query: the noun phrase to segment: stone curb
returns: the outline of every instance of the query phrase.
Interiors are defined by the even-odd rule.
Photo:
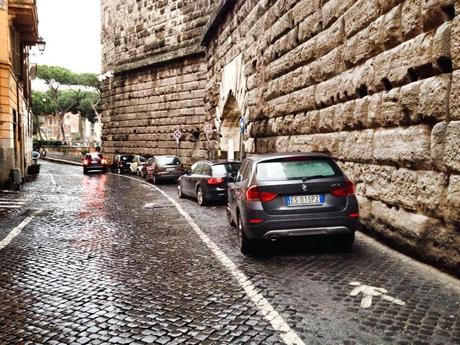
[[[48,157],[41,157],[40,159],[46,160],[57,163],[72,165],[80,166],[84,165],[82,163],[68,160],[61,159]]]

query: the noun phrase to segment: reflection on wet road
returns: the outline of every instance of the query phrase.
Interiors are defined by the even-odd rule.
[[[81,167],[65,166],[44,162],[38,180],[28,185],[19,197],[27,200],[21,212],[4,214],[0,230],[0,241],[36,208],[44,209],[0,252],[0,343],[84,343],[224,344],[286,344],[282,330],[276,329],[235,277],[191,226],[187,220],[158,190],[143,183],[140,179],[108,174],[83,175]],[[255,289],[306,344],[460,344],[460,294],[454,279],[426,269],[406,258],[395,254],[363,236],[359,236],[355,247],[348,253],[335,249],[326,239],[299,243],[283,242],[259,258],[244,257],[238,251],[236,231],[226,223],[224,206],[200,208],[193,200],[177,200],[175,186],[161,185],[162,189],[188,214],[199,229],[250,282]],[[361,307],[364,294],[377,293],[367,308]],[[358,294],[350,295],[356,287],[352,282],[373,288],[362,288]],[[405,302],[403,306],[383,296],[387,296]]]

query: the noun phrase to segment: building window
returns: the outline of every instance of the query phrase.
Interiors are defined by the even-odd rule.
[[[10,27],[10,33],[11,51],[11,55],[10,57],[13,69],[16,76],[20,79],[22,79],[22,71],[21,54],[21,44],[20,37],[19,33],[16,32],[13,27]]]

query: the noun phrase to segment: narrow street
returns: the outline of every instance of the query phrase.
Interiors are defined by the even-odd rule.
[[[110,174],[83,175],[81,167],[42,162],[41,171],[36,181],[27,184],[21,193],[1,193],[0,222],[0,344],[269,344],[460,344],[460,285],[457,280],[397,253],[359,233],[350,253],[337,249],[329,239],[278,243],[261,257],[245,257],[238,250],[236,230],[227,224],[224,205],[199,207],[194,200],[177,198],[175,184],[154,186],[134,176]],[[17,207],[1,208],[8,203]]]

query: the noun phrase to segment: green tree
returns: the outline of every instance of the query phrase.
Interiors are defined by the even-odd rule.
[[[49,89],[43,94],[38,94],[38,91],[34,91],[32,98],[33,105],[32,106],[39,113],[44,110],[49,111],[47,115],[53,114],[58,116],[61,132],[61,138],[64,142],[65,137],[64,130],[64,115],[68,112],[77,113],[79,112],[93,122],[98,116],[98,107],[100,96],[98,85],[97,75],[92,73],[76,73],[62,67],[54,66],[39,65],[37,68],[37,77],[45,82]],[[42,103],[48,103],[45,107]]]

